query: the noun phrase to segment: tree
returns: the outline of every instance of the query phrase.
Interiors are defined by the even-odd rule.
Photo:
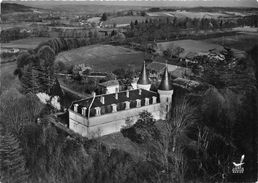
[[[27,170],[26,170],[25,166],[25,162],[24,158],[22,154],[22,150],[20,147],[18,140],[9,132],[3,129],[2,125],[0,123],[0,165],[1,163],[0,170],[0,180],[1,182],[20,183],[27,182],[28,178]]]
[[[250,55],[253,61],[255,68],[254,66],[255,70],[256,82],[256,86],[258,89],[258,45],[255,45],[249,52]]]
[[[146,111],[144,111],[139,114],[139,118],[135,124],[131,127],[122,129],[121,131],[123,134],[125,136],[129,138],[133,141],[137,143],[143,143],[151,139],[157,139],[159,136],[158,130],[157,129],[155,125],[154,125],[156,121],[153,117],[152,114]]]
[[[17,64],[17,68],[21,68],[28,64],[29,63],[29,59],[28,59],[30,56],[31,55],[27,52],[23,52],[19,54],[16,60]]]
[[[184,53],[184,49],[180,47],[173,45],[171,45],[173,46],[164,51],[164,54],[171,58],[174,57],[179,57],[179,56],[183,51]]]
[[[103,13],[101,19],[101,21],[106,21],[107,19],[107,14],[105,13]]]
[[[42,46],[38,51],[37,53],[38,57],[40,60],[40,67],[39,67],[42,72],[39,74],[41,74],[40,77],[44,86],[43,85],[43,90],[48,93],[51,87],[54,82],[54,67],[55,53],[53,49],[49,46]]]
[[[138,24],[138,20],[135,20],[134,25],[137,26]]]

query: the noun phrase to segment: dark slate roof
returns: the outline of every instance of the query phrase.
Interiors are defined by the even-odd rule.
[[[161,82],[158,89],[161,90],[167,90],[165,91],[171,90],[173,89],[172,84],[170,80],[170,79],[167,67],[166,67],[163,74]]]
[[[149,80],[146,70],[145,63],[144,61],[141,73],[138,81],[137,84],[148,85],[146,84],[151,84],[150,80]]]
[[[100,107],[101,109],[101,113],[110,113],[111,111],[111,104],[117,104],[118,111],[120,110],[124,110],[125,108],[125,102],[128,101],[130,102],[130,108],[132,108],[136,107],[136,99],[140,99],[143,107],[145,101],[145,97],[150,99],[150,104],[152,104],[152,98],[153,96],[157,97],[157,103],[159,102],[159,98],[158,93],[142,89],[141,90],[141,96],[139,93],[140,88],[135,90],[129,90],[129,98],[127,98],[126,93],[126,91],[118,92],[118,101],[115,97],[115,93],[110,94],[98,95],[95,98],[91,107],[91,115],[89,116],[94,116],[95,112],[95,107]],[[73,106],[72,104],[71,107],[72,111],[73,109],[74,104],[78,104],[78,112],[81,113],[81,109],[84,107],[88,109],[93,99],[93,96],[89,98],[73,102]],[[105,104],[101,103],[101,97],[102,95],[105,99]]]

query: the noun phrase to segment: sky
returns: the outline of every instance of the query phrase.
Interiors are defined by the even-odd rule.
[[[39,1],[42,1],[39,3],[62,4],[66,4],[70,3],[77,4],[92,4],[115,5],[146,6],[177,6],[189,7],[198,6],[209,6],[230,7],[258,7],[258,0],[53,0],[26,0],[28,1],[32,1],[35,3]],[[27,1],[25,0],[4,0],[4,2]]]

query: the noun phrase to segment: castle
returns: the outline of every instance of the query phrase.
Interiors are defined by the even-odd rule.
[[[96,135],[100,136],[109,134],[120,131],[121,127],[125,125],[125,121],[129,119],[133,122],[137,121],[139,117],[139,113],[143,111],[147,111],[152,114],[154,119],[158,120],[160,119],[165,120],[169,113],[172,102],[173,88],[171,84],[169,75],[167,67],[165,69],[157,92],[150,91],[151,83],[147,75],[145,63],[144,62],[140,76],[137,83],[137,89],[122,91],[118,91],[111,93],[101,95],[97,95],[94,93],[92,97],[85,99],[73,102],[69,110],[69,128],[75,132],[80,134],[83,136],[90,138],[94,137]]]

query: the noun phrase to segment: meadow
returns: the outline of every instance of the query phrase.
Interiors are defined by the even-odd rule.
[[[110,72],[116,69],[121,68],[132,67],[138,69],[140,68],[143,62],[144,58],[144,53],[140,51],[136,51],[131,49],[120,46],[104,45],[90,45],[92,46],[87,46],[60,53],[56,58],[55,62],[62,62],[69,65],[75,65],[84,63],[85,64],[92,67],[95,71],[106,72]]]
[[[139,22],[145,21],[147,19],[151,17],[143,16],[122,16],[120,17],[116,17],[108,18],[108,20],[104,22],[103,23],[104,27],[106,25],[110,25],[117,24],[115,25],[124,24],[130,24],[131,22],[135,22],[137,20]]]
[[[183,10],[183,11],[178,10],[176,11],[168,11],[152,12],[148,12],[147,15],[151,17],[171,17],[184,18],[188,17],[189,18],[211,18],[228,17],[233,16],[235,15],[230,15],[227,13],[208,12],[195,12],[187,11]]]
[[[255,44],[258,44],[258,33],[250,32],[243,32],[233,36],[225,36],[223,37],[206,39],[205,41],[214,44],[219,44],[230,47],[240,50],[246,51],[251,49]]]
[[[3,48],[11,48],[28,49],[33,49],[37,46],[38,46],[39,43],[44,42],[52,38],[44,37],[32,37],[30,38],[21,39],[17,40],[11,41],[8,43],[2,43],[1,46]]]
[[[174,46],[177,46],[183,48],[184,50],[185,51],[180,54],[180,57],[184,57],[185,56],[189,53],[192,52],[194,53],[205,52],[203,53],[207,52],[212,49],[222,50],[223,48],[221,45],[207,42],[205,41],[196,40],[192,40],[188,39],[189,40],[181,40],[175,41],[163,42],[157,43],[157,45],[160,51],[163,51]]]

